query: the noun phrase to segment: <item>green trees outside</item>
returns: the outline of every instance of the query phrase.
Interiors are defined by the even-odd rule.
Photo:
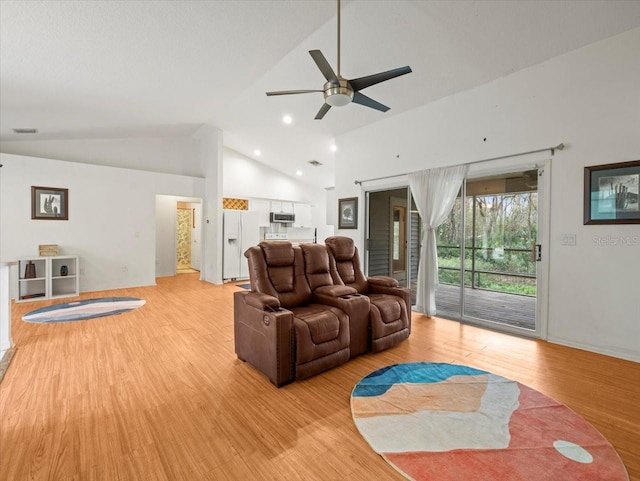
[[[532,192],[488,195],[478,195],[467,198],[464,204],[465,216],[466,249],[465,254],[465,286],[532,296],[536,296],[535,261],[531,261],[531,250],[537,239],[537,192]],[[441,283],[460,285],[460,260],[462,209],[462,200],[458,198],[448,218],[437,230],[437,240],[440,272],[439,279]]]

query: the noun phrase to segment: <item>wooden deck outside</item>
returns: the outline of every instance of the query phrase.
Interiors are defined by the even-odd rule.
[[[465,288],[465,315],[471,317],[505,324],[531,330],[535,330],[535,314],[536,298],[520,295],[503,293],[479,289]],[[438,316],[456,319],[460,319],[460,311],[459,307],[460,291],[458,286],[442,284],[436,289],[436,307]]]

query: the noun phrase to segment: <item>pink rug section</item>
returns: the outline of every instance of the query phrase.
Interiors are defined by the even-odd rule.
[[[597,481],[628,481],[629,477],[617,453],[611,445],[595,428],[569,408],[538,392],[519,383],[486,372],[445,375],[447,364],[411,363],[423,373],[413,378],[404,366],[396,384],[391,380],[388,370],[382,376],[371,373],[365,391],[354,389],[352,396],[352,413],[357,427],[374,450],[406,477],[418,481]],[[439,374],[429,381],[433,368]]]

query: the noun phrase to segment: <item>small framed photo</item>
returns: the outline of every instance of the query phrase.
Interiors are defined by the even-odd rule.
[[[47,220],[68,220],[68,189],[60,188],[31,186],[31,193],[32,219]]]
[[[350,198],[343,198],[338,200],[338,214],[339,218],[338,229],[357,229],[358,201],[358,197],[354,197]]]
[[[639,201],[640,187],[640,160],[613,164],[606,164],[597,166],[585,167],[584,172],[584,224],[640,224],[640,205]]]

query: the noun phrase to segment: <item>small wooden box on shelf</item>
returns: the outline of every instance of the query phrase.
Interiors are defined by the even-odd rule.
[[[19,260],[18,271],[18,297],[17,302],[21,302],[79,296],[79,256],[41,256],[43,257],[24,258]]]
[[[39,245],[39,256],[43,257],[46,256],[58,256],[59,254],[59,249],[58,245]]]

